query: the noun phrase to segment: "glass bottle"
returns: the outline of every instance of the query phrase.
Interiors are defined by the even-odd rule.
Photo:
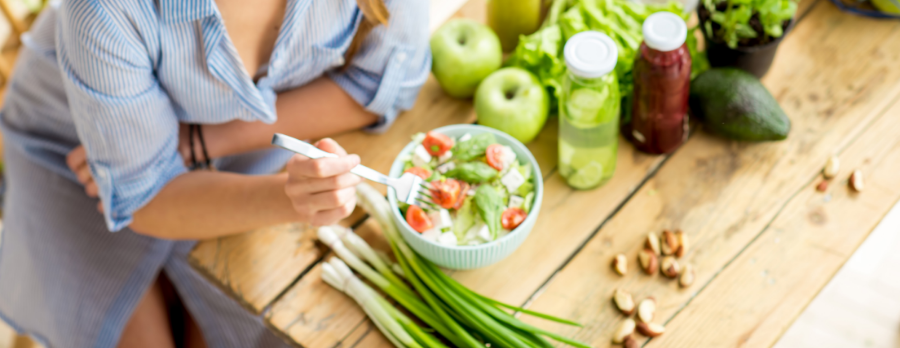
[[[489,0],[487,7],[487,18],[488,24],[498,36],[500,40],[503,52],[509,52],[515,49],[520,35],[527,35],[536,31],[539,27],[541,23],[541,0]]]
[[[564,48],[565,63],[568,69],[562,84],[562,91],[559,103],[559,165],[560,173],[571,187],[584,190],[598,187],[610,179],[615,171],[616,161],[621,100],[617,78],[614,69],[619,56],[616,44],[606,35],[592,30],[573,35],[567,42]]]
[[[644,41],[641,45],[633,70],[634,82],[634,91],[630,121],[623,125],[623,135],[641,151],[654,154],[672,153],[687,139],[689,124],[687,115],[691,68],[691,58],[685,42],[687,33],[686,25],[682,18],[670,12],[658,12],[648,17],[643,24]]]

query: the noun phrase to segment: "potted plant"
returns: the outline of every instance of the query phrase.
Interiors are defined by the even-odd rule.
[[[743,69],[761,78],[768,71],[778,46],[783,38],[792,27],[793,17],[798,7],[794,0],[703,0],[697,10],[703,32],[706,39],[707,53],[710,63],[714,67],[731,66]]]

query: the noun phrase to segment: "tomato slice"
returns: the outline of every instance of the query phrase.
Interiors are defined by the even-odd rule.
[[[431,183],[432,189],[431,188],[432,201],[445,209],[449,209],[455,206],[459,198],[461,187],[460,182],[454,179],[448,179],[441,181],[435,181]]]
[[[446,135],[432,131],[429,131],[426,135],[422,143],[427,152],[433,156],[441,156],[453,147],[454,143],[453,139]]]
[[[460,191],[459,196],[455,204],[453,205],[453,209],[459,210],[462,206],[464,203],[467,196],[467,193],[470,188],[469,184],[463,181],[459,181],[460,183]]]
[[[418,176],[424,180],[426,180],[431,177],[432,174],[431,171],[425,168],[419,167],[412,167],[403,172],[405,173],[411,173],[417,176]]]
[[[418,206],[414,205],[410,205],[407,211],[406,216],[406,221],[412,228],[418,232],[422,233],[429,230],[433,228],[433,223],[423,209]]]
[[[492,144],[487,147],[486,152],[486,156],[487,164],[499,171],[503,171],[503,154],[504,152],[503,145],[497,144]]]
[[[515,207],[513,208],[509,208],[504,211],[501,217],[501,221],[503,228],[508,230],[512,230],[519,226],[523,222],[527,216],[527,214],[524,210],[520,208]]]

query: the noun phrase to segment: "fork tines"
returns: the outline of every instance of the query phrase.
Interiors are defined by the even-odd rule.
[[[434,203],[434,199],[430,192],[431,188],[429,187],[428,183],[422,183],[416,199],[417,202],[425,205],[432,209],[438,209],[439,207]],[[421,198],[426,196],[427,200]]]

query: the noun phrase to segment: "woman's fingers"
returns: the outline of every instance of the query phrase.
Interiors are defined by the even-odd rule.
[[[347,153],[337,142],[330,138],[324,138],[319,141],[314,145],[318,148],[322,150],[327,152],[336,154],[340,156],[346,156]]]
[[[349,173],[340,174],[340,175],[324,178],[311,178],[306,180],[307,185],[297,185],[298,193],[308,193],[312,194],[338,190],[350,187],[354,187],[361,182],[361,178],[354,174]]]
[[[349,187],[343,189],[318,193],[314,194],[310,196],[310,204],[316,211],[328,210],[340,207],[354,200],[355,198],[355,187]]]
[[[93,178],[88,165],[84,165],[75,170],[76,176],[78,180],[82,185],[86,185],[91,182],[93,182]]]
[[[68,166],[73,172],[77,172],[77,170],[86,165],[87,161],[86,152],[83,146],[77,146],[74,150],[70,151],[66,158],[66,162]]]
[[[309,159],[299,155],[294,155],[289,162],[287,166],[287,170],[293,179],[306,178],[326,178],[346,173],[361,162],[357,155],[350,155],[334,158],[329,158]]]
[[[336,223],[350,215],[353,211],[356,205],[356,200],[355,197],[349,202],[337,208],[317,212],[310,223],[315,226],[320,226],[331,225]]]
[[[84,184],[85,188],[85,191],[88,196],[92,198],[97,198],[99,195],[99,189],[96,183],[92,180],[91,179],[88,183]]]

